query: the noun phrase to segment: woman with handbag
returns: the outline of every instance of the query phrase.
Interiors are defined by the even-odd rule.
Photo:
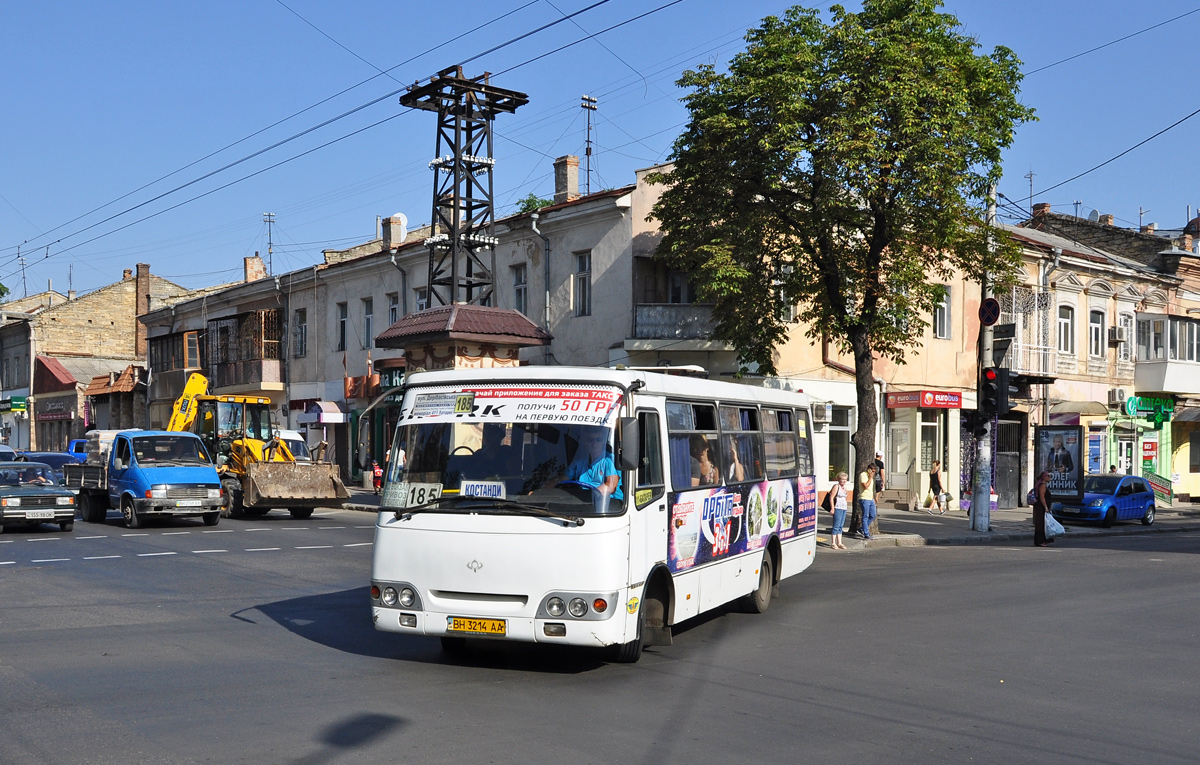
[[[844,529],[848,504],[846,485],[849,475],[845,472],[840,472],[837,477],[837,481],[831,487],[827,495],[827,499],[833,516],[830,545],[832,549],[848,550],[841,541]]]
[[[944,515],[946,510],[943,504],[943,488],[940,476],[940,461],[935,459],[932,463],[930,469],[930,484],[929,495],[926,502],[926,512],[933,515],[935,507],[939,512],[939,514]]]

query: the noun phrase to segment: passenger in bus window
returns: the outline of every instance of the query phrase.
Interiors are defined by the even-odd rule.
[[[746,477],[745,465],[740,460],[738,452],[738,442],[735,436],[724,436],[725,442],[725,451],[728,461],[728,483],[735,483],[744,481]]]
[[[690,449],[691,453],[691,486],[719,484],[721,479],[711,444],[705,436],[696,434],[691,437]]]

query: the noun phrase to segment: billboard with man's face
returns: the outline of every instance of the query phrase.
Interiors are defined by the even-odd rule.
[[[1035,480],[1044,471],[1049,473],[1047,494],[1050,501],[1082,500],[1083,493],[1084,457],[1081,448],[1084,430],[1082,426],[1036,426],[1035,431]]]

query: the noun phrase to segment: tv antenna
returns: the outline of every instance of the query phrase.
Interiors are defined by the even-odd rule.
[[[581,98],[581,108],[585,110],[587,114],[587,127],[585,157],[586,157],[586,193],[590,195],[591,160],[592,154],[592,142],[591,137],[593,126],[592,119],[592,115],[597,109],[597,98],[584,94]]]
[[[263,220],[268,226],[268,274],[273,274],[273,224],[275,220],[275,213],[263,213]]]
[[[1033,184],[1035,175],[1031,168],[1028,173],[1023,176],[1025,178],[1029,180],[1029,188],[1028,207],[1031,212],[1032,210]]]
[[[1139,231],[1142,228],[1144,215],[1152,211],[1149,209],[1144,209],[1139,206]]]

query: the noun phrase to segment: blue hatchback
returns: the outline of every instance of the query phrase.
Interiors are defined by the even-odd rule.
[[[1148,482],[1142,477],[1111,474],[1085,475],[1084,482],[1084,495],[1082,503],[1071,501],[1053,504],[1050,511],[1059,520],[1077,520],[1100,521],[1106,528],[1118,521],[1139,520],[1145,525],[1153,524],[1155,516],[1155,495]]]

